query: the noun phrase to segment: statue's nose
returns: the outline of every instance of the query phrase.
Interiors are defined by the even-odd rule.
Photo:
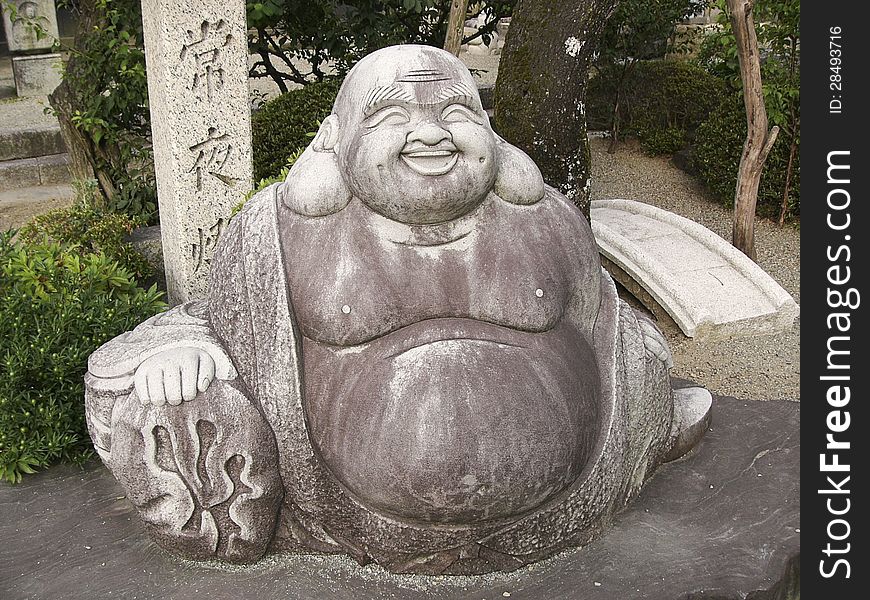
[[[446,140],[450,141],[452,136],[448,131],[436,124],[431,122],[427,122],[420,125],[413,131],[409,134],[406,141],[409,143],[415,142],[419,142],[426,145],[433,146],[438,144]]]

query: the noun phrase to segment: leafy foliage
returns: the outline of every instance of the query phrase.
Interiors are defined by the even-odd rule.
[[[290,170],[297,159],[301,156],[305,149],[303,146],[295,150],[288,158],[285,165],[277,175],[261,179],[257,182],[252,190],[246,194],[245,198],[232,208],[231,217],[235,216],[254,195],[266,188],[276,183],[284,181],[288,175]]]
[[[138,287],[132,275],[103,253],[83,252],[81,247],[46,241],[32,243],[14,238],[14,230],[0,234],[0,479],[16,483],[26,474],[60,461],[79,462],[92,455],[84,418],[83,381],[88,356],[103,343],[165,308],[156,287],[146,290]]]
[[[156,187],[150,138],[150,127],[142,29],[141,6],[139,0],[90,0],[74,3],[70,0],[65,5],[79,13],[79,19],[84,23],[93,23],[92,28],[80,27],[73,48],[67,48],[71,55],[63,75],[67,102],[71,108],[70,120],[89,142],[89,156],[95,171],[107,175],[100,179],[101,191],[110,203],[111,210],[152,220],[156,219]]]
[[[99,207],[95,190],[95,182],[76,184],[80,186],[77,203],[69,207],[52,210],[36,217],[19,232],[21,240],[30,244],[38,244],[45,238],[58,243],[77,246],[80,252],[95,254],[103,253],[109,260],[117,262],[121,268],[129,272],[136,280],[141,281],[153,275],[153,270],[149,263],[133,247],[124,237],[136,228],[145,224],[144,219],[119,213],[113,213]]]
[[[445,38],[451,0],[358,0],[309,2],[305,0],[264,0],[247,3],[248,24],[251,29],[249,36],[249,49],[260,57],[251,70],[251,77],[271,77],[283,93],[288,91],[287,82],[305,85],[312,81],[321,81],[331,75],[342,76],[363,56],[382,47],[402,43],[415,43],[442,47]],[[471,3],[470,14],[473,18],[484,12],[487,24],[474,35],[489,41],[499,18],[509,15],[516,0],[494,0]]]
[[[322,82],[314,83],[299,89],[293,90],[266,103],[252,116],[252,128],[254,176],[255,181],[276,177],[287,164],[288,157],[297,149],[308,145],[313,132],[317,130],[320,122],[329,115],[341,82],[333,78]]]
[[[592,128],[606,129],[611,126],[613,117],[611,100],[622,85],[617,115],[623,131],[637,135],[645,151],[653,155],[674,153],[690,142],[696,129],[718,105],[726,86],[719,79],[688,61],[668,60],[638,62],[633,70],[624,79],[621,64],[602,68],[590,84],[588,95],[588,118]]]
[[[698,129],[694,153],[694,162],[700,177],[711,191],[727,206],[732,206],[737,179],[739,163],[747,131],[746,119],[742,97],[739,93],[732,93],[723,100],[720,105]],[[777,218],[781,210],[782,196],[788,170],[790,146],[777,141],[773,146],[765,164],[759,188],[756,213],[768,218]],[[800,210],[800,155],[792,156],[792,177],[787,203],[786,218],[798,217]]]
[[[759,45],[762,52],[761,68],[766,110],[770,124],[780,126],[780,134],[765,164],[765,175],[762,181],[777,182],[780,201],[779,221],[799,214],[800,191],[799,180],[800,112],[800,0],[757,0],[753,8]],[[718,7],[723,10],[718,21],[719,30],[708,37],[702,46],[699,59],[706,69],[726,81],[735,94],[739,94],[742,88],[740,77],[736,43],[729,19],[725,13],[725,0],[717,0]],[[772,216],[773,189],[759,194],[759,209]],[[722,187],[724,179],[714,175],[719,169],[709,173],[707,183],[714,191]],[[729,162],[739,161],[742,143],[737,151],[733,145],[725,143],[737,155],[729,156]],[[699,148],[698,160],[707,161],[713,157]],[[720,129],[712,122],[706,129],[712,133]],[[728,107],[722,107],[722,114],[728,113]],[[708,148],[711,153],[722,148]],[[745,122],[742,127],[745,136]]]
[[[679,50],[675,41],[674,31],[676,23],[701,11],[710,0],[621,0],[605,28],[599,46],[598,68],[606,74],[609,88],[607,96],[609,117],[605,128],[611,132],[612,147],[618,140],[623,121],[625,96],[631,94],[637,82],[634,75],[641,61],[663,58],[667,52]],[[680,148],[679,128],[671,126],[653,128],[646,138],[657,141],[647,145],[656,148],[655,153],[674,151],[672,147]]]
[[[709,0],[621,0],[606,26],[599,47],[599,62],[608,65],[663,58],[668,51],[680,50],[674,46],[674,30],[676,23],[700,12],[709,4]]]

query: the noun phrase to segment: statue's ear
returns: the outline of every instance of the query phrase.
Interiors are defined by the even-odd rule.
[[[334,150],[338,142],[340,129],[336,115],[330,115],[323,122],[311,143],[293,165],[279,191],[279,196],[284,205],[296,213],[312,217],[324,216],[335,213],[345,208],[350,201],[352,194],[343,177],[339,168],[337,155]]]
[[[504,200],[513,204],[528,205],[536,203],[544,197],[544,182],[541,172],[531,158],[520,149],[510,144],[500,137],[496,136],[497,142],[498,164],[498,172],[494,186],[495,193]]]
[[[338,142],[340,128],[337,116],[332,114],[323,120],[315,136],[310,145],[315,152],[334,152],[334,149]]]

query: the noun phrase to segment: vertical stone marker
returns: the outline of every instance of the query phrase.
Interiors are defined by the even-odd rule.
[[[164,259],[169,298],[173,304],[203,297],[206,293],[209,265],[215,245],[229,218],[232,209],[252,187],[251,121],[248,91],[247,44],[245,3],[241,0],[218,2],[211,0],[142,0],[143,23],[150,107]]]

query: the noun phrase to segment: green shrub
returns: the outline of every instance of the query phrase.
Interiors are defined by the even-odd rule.
[[[250,69],[250,77],[271,77],[282,92],[286,92],[288,82],[305,85],[314,80],[320,81],[332,73],[343,75],[363,56],[385,46],[407,43],[431,45],[441,47],[444,42],[452,0],[354,0],[338,2],[312,2],[308,0],[247,0],[248,44],[251,55],[256,58]],[[516,0],[488,0],[468,3],[466,19],[475,19],[483,15],[485,24],[478,32],[464,38],[466,44],[472,37],[481,37],[488,44],[500,17],[510,16]]]
[[[66,245],[77,245],[82,253],[104,253],[109,260],[118,262],[121,268],[131,273],[136,280],[141,282],[153,275],[153,269],[145,259],[124,237],[135,228],[145,224],[145,219],[141,217],[131,217],[125,214],[108,212],[97,207],[95,202],[96,194],[89,193],[87,188],[81,187],[77,201],[73,206],[53,210],[36,217],[18,232],[22,240],[27,243],[36,244],[45,238]]]
[[[765,164],[759,200],[759,215],[772,216],[774,197],[779,197],[778,221],[799,216],[800,177],[799,168],[800,142],[800,0],[759,0],[752,6],[761,56],[760,64],[766,110],[770,126],[777,125],[780,129],[780,134]],[[723,10],[717,19],[720,28],[706,37],[699,55],[699,62],[709,71],[729,83],[730,90],[739,95],[742,88],[737,55],[737,42],[729,19],[724,11],[725,0],[717,0],[716,6]],[[711,187],[724,185],[730,178],[708,174]],[[725,119],[733,116],[729,106],[720,109]],[[831,68],[839,68],[839,58],[831,58]],[[733,155],[733,149],[729,144],[726,154]],[[706,151],[712,156],[715,149],[710,148]],[[775,184],[780,186],[777,191],[770,188]],[[716,124],[710,123],[709,128],[716,129]],[[745,122],[741,127],[745,135]],[[789,155],[794,158],[789,165]],[[785,195],[787,203],[781,202]]]
[[[334,79],[310,84],[302,88],[290,91],[266,103],[252,117],[252,132],[254,177],[255,181],[276,177],[285,166],[289,157],[298,147],[305,147],[309,144],[312,132],[316,132],[320,122],[329,115],[341,82]]]
[[[84,419],[83,382],[88,357],[98,346],[165,308],[156,287],[145,290],[137,286],[131,274],[105,255],[82,251],[79,247],[49,242],[30,243],[13,238],[14,230],[0,234],[0,479],[18,483],[23,475],[60,461],[80,462],[93,454]]]
[[[747,131],[746,118],[741,94],[735,93],[725,98],[720,105],[698,129],[694,149],[694,161],[699,176],[713,193],[727,206],[732,207],[740,159]],[[777,218],[780,213],[788,168],[791,140],[787,132],[781,131],[765,163],[759,189],[756,213],[762,217]],[[788,208],[786,218],[799,217],[800,207],[800,160],[798,152],[794,158],[789,186]]]
[[[637,62],[623,82],[618,116],[622,132],[637,135],[646,151],[651,154],[665,154],[675,152],[691,141],[695,131],[720,101],[725,87],[724,83],[691,62],[673,60]],[[588,94],[588,116],[590,129],[612,130],[613,104],[622,74],[620,65],[602,67],[590,83]]]
[[[293,152],[286,161],[285,165],[277,175],[259,180],[251,191],[247,193],[244,199],[234,206],[231,212],[231,217],[235,216],[254,195],[266,188],[276,183],[284,181],[293,165],[305,150],[303,146]]]
[[[140,0],[63,0],[59,5],[76,10],[77,29],[73,48],[62,48],[70,56],[64,67],[62,84],[50,97],[50,102],[63,127],[74,128],[77,162],[87,164],[99,181],[99,191],[114,212],[122,212],[157,222],[157,197],[153,158]]]

